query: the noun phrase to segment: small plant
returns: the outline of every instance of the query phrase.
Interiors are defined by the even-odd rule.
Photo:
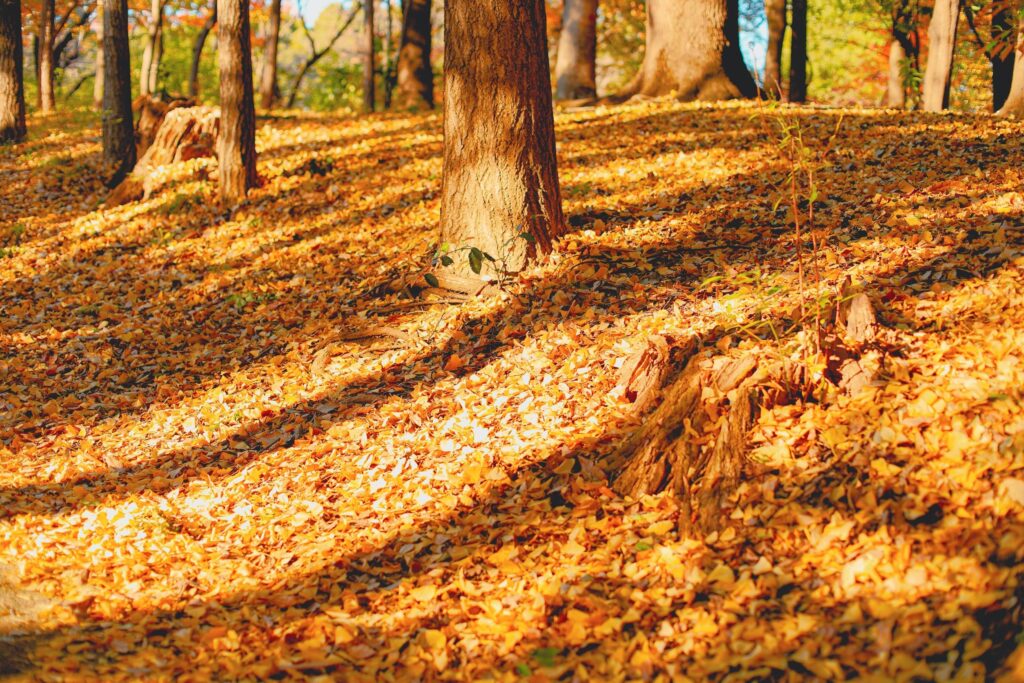
[[[234,307],[237,312],[241,312],[250,304],[256,303],[257,304],[272,300],[277,297],[272,293],[265,293],[261,294],[250,291],[230,293],[224,300]]]
[[[510,280],[513,274],[507,265],[511,254],[511,247],[520,239],[531,245],[535,243],[535,238],[529,232],[521,231],[502,244],[498,256],[493,255],[474,246],[464,246],[453,248],[449,243],[442,243],[437,249],[433,258],[433,265],[447,267],[452,266],[455,262],[455,256],[464,253],[471,271],[479,276],[482,272],[486,262],[494,264],[497,275],[497,284],[502,287]],[[433,273],[429,273],[424,276],[427,283],[433,287],[438,287],[440,283],[437,277]]]

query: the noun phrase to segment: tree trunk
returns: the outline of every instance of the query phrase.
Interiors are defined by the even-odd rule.
[[[596,97],[596,57],[598,0],[565,0],[563,14],[563,22],[559,39],[555,71],[556,85],[556,98],[560,100],[592,99]]]
[[[110,164],[117,164],[119,168],[110,184],[117,184],[133,168],[136,160],[132,111],[130,59],[128,36],[128,17],[127,0],[103,0],[104,75],[103,146],[104,159]]]
[[[365,111],[372,112],[375,108],[375,51],[374,6],[377,0],[364,0],[363,4],[364,18],[364,64],[363,87],[363,107]]]
[[[26,135],[24,90],[23,83],[23,51],[21,27],[21,9],[20,0],[0,0],[0,143],[20,141]]]
[[[996,113],[1001,116],[1007,116],[1024,117],[1024,26],[1018,26],[1011,87],[1003,105]],[[1020,9],[1024,9],[1024,1],[1022,1]]]
[[[161,8],[160,24],[158,27],[154,51],[148,74],[149,82],[149,92],[153,94],[157,93],[159,88],[159,71],[162,60],[164,40],[163,39],[163,17]]]
[[[394,100],[396,106],[403,109],[434,108],[433,79],[430,57],[432,47],[431,24],[431,0],[406,0],[398,57],[396,94]]]
[[[892,12],[892,40],[889,53],[889,68],[886,101],[888,107],[903,109],[906,105],[906,89],[905,76],[907,65],[917,68],[918,54],[918,46],[912,38],[916,21],[911,4],[906,0],[898,0]]]
[[[674,93],[681,100],[721,100],[739,97],[754,97],[758,92],[756,84],[743,61],[739,46],[738,17],[738,0],[647,0],[646,51],[640,71],[619,97],[634,95],[654,97]]]
[[[903,74],[907,55],[901,42],[897,40],[891,40],[888,58],[889,64],[886,95],[886,105],[891,108],[900,109],[906,109],[906,95]]]
[[[789,86],[789,101],[795,103],[802,103],[807,101],[807,0],[792,0],[791,41],[790,79]]]
[[[199,73],[202,55],[206,40],[215,25],[217,21],[217,0],[212,0],[211,5],[211,12],[198,33],[193,46],[191,63],[189,75],[189,93],[192,98],[197,99],[199,95]]]
[[[42,0],[39,23],[39,82],[38,80],[40,110],[44,113],[54,112],[55,108],[54,77],[53,47],[54,43],[54,0]]]
[[[383,46],[384,64],[383,76],[384,98],[383,105],[384,109],[390,109],[393,91],[392,75],[393,71],[392,48],[393,33],[392,8],[390,0],[385,0],[384,4],[385,10],[386,23]]]
[[[923,85],[923,107],[925,111],[936,112],[946,109],[949,104],[950,85],[960,6],[959,0],[936,0],[928,32],[929,41],[927,62]]]
[[[104,80],[104,47],[103,18],[102,5],[98,6],[97,45],[95,63],[95,72],[93,96],[93,108],[102,112],[103,104]]]
[[[781,99],[783,91],[782,62],[784,38],[787,26],[787,5],[786,0],[765,0],[765,10],[768,35],[767,50],[765,60],[763,87],[769,97]]]
[[[221,119],[218,146],[221,198],[225,204],[234,204],[244,199],[245,195],[256,183],[255,118],[251,56],[248,0],[218,0],[218,59],[220,86]]]
[[[476,248],[497,260],[496,264],[485,260],[482,270],[501,273],[520,271],[533,254],[550,252],[553,239],[565,232],[557,173],[544,0],[447,0],[445,24],[444,117],[444,150],[441,216],[441,241],[453,248]],[[461,258],[456,267],[467,270]]]
[[[993,111],[998,112],[1005,103],[1011,88],[1015,62],[1014,55],[1014,29],[1016,23],[1013,10],[1009,4],[997,0],[994,7],[991,22],[991,34],[994,45],[991,51]]]
[[[261,77],[260,95],[262,108],[267,110],[273,107],[277,92],[277,56],[280,30],[281,14],[281,0],[272,0],[270,8],[268,34]]]
[[[163,12],[163,0],[151,0],[150,17],[150,23],[147,29],[147,35],[141,62],[139,85],[140,95],[145,96],[155,91],[154,66],[158,64],[159,59],[158,55],[160,36],[162,30]]]

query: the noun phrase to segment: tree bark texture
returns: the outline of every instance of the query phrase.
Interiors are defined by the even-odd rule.
[[[946,109],[949,104],[949,94],[960,7],[960,0],[936,0],[928,32],[929,41],[927,62],[923,85],[923,107],[925,111],[936,112]]]
[[[225,204],[239,203],[256,183],[255,118],[251,56],[248,0],[218,0],[218,58],[220,89],[221,115],[218,149],[221,197]]]
[[[20,0],[0,0],[0,143],[20,141],[26,135],[24,90],[23,81],[23,50],[21,28],[21,11]]]
[[[782,64],[783,48],[784,39],[787,26],[787,0],[765,0],[765,10],[768,33],[768,38],[763,81],[763,86],[769,97],[781,99],[783,90]]]
[[[192,56],[189,75],[189,93],[192,98],[198,98],[199,94],[199,73],[204,46],[209,35],[217,21],[217,0],[213,0],[211,4],[211,12],[197,34],[193,45]]]
[[[1016,23],[1012,6],[1003,0],[997,0],[994,6],[991,21],[991,36],[994,43],[991,56],[992,78],[993,112],[998,112],[1005,103],[1011,89],[1015,61],[1014,57],[1015,29]]]
[[[118,175],[124,175],[131,171],[136,161],[132,109],[130,59],[128,36],[128,19],[127,0],[103,0],[104,74],[103,141],[104,158],[108,163],[120,165]]]
[[[737,0],[649,0],[647,4],[646,37],[646,51],[640,71],[621,95],[660,96],[674,92],[680,100],[703,100],[710,101],[757,96],[757,87],[742,58],[739,43]]]
[[[559,38],[555,71],[556,85],[556,99],[563,100],[587,99],[596,97],[596,61],[598,0],[565,0],[564,4],[562,29]]]
[[[93,88],[93,108],[102,112],[103,104],[104,80],[104,46],[103,19],[102,4],[98,8],[97,46],[95,62],[95,70]]]
[[[370,112],[374,111],[376,98],[375,89],[375,43],[374,6],[377,0],[364,0],[363,5],[364,29],[364,48],[363,101],[363,107],[365,111]]]
[[[271,109],[274,104],[277,92],[277,59],[281,17],[281,0],[272,0],[269,17],[268,33],[261,76],[260,97],[260,104],[263,109]]]
[[[1007,116],[1024,117],[1024,26],[1018,26],[1014,63],[1011,86],[1006,99],[1002,106],[996,113],[1001,116]],[[1024,3],[1022,1],[1020,9],[1024,10]]]
[[[446,3],[444,93],[444,150],[441,219],[441,240],[455,248],[476,248],[498,259],[497,266],[489,262],[483,266],[489,270],[498,266],[507,273],[521,270],[531,255],[550,251],[553,239],[565,232],[557,173],[544,0],[450,0]],[[519,236],[524,232],[531,236],[530,241]]]
[[[55,111],[54,74],[53,47],[54,43],[54,0],[42,0],[39,21],[39,50],[38,54],[39,68],[39,98],[40,110],[45,113]]]
[[[396,107],[405,109],[434,108],[433,75],[431,64],[432,39],[431,34],[431,0],[406,0],[400,43],[397,68],[397,82],[394,103]]]
[[[789,101],[795,103],[802,103],[807,101],[807,0],[792,0],[791,41],[791,52],[789,82]]]

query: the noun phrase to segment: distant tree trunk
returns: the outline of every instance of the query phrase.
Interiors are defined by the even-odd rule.
[[[950,85],[960,6],[959,0],[936,0],[928,32],[929,39],[927,64],[924,77],[922,102],[925,111],[936,112],[946,109],[949,104]]]
[[[267,42],[265,51],[261,77],[260,96],[262,109],[269,109],[273,107],[277,93],[277,56],[280,30],[281,14],[281,0],[272,0],[270,8]]]
[[[212,0],[211,5],[211,12],[198,33],[193,44],[192,57],[189,75],[189,93],[192,98],[196,99],[199,95],[199,73],[202,55],[206,40],[215,25],[217,21],[217,0]]]
[[[158,70],[160,46],[163,18],[164,0],[151,0],[151,6],[150,23],[147,29],[147,34],[140,69],[140,95],[147,95],[156,91],[155,74]]]
[[[1024,26],[1017,26],[1016,49],[1014,55],[1014,64],[1011,87],[1004,103],[997,113],[1001,116],[1007,116],[1024,117]],[[1024,11],[1024,1],[1022,1],[1020,9]]]
[[[768,34],[767,50],[765,60],[763,86],[769,97],[781,99],[783,82],[782,69],[783,44],[787,25],[787,0],[765,0],[765,9]]]
[[[562,100],[588,99],[596,97],[596,57],[598,0],[564,0],[562,27],[559,37],[555,71],[556,85],[556,98]]]
[[[456,247],[472,247],[494,256],[508,271],[520,271],[534,253],[550,251],[553,239],[565,232],[556,164],[553,115],[548,59],[544,0],[450,0],[446,2],[444,92],[444,152],[441,215],[441,241]],[[525,232],[531,240],[518,237]]]
[[[397,92],[395,98],[396,106],[407,109],[434,108],[433,79],[430,57],[432,47],[431,26],[431,0],[406,0],[404,12],[397,67]]]
[[[238,203],[256,183],[255,118],[251,56],[248,0],[218,0],[218,64],[219,68],[221,116],[218,150],[222,202],[226,204]]]
[[[136,156],[132,112],[130,57],[128,38],[128,17],[127,0],[103,0],[104,70],[103,151],[105,161],[109,164],[117,164],[119,168],[110,182],[111,186],[118,184],[134,167]]]
[[[680,100],[721,100],[739,97],[754,97],[757,93],[757,86],[745,65],[739,47],[738,0],[647,0],[646,49],[643,63],[638,74],[619,96],[659,96],[674,92]]]
[[[39,76],[39,100],[40,110],[45,113],[55,111],[54,74],[53,47],[54,43],[54,0],[42,0],[39,23],[39,49],[38,54]]]
[[[302,80],[311,68],[324,56],[332,50],[334,46],[362,10],[361,2],[353,5],[347,18],[338,28],[325,47],[317,49],[314,38],[304,20],[300,17],[301,25],[310,47],[311,53],[297,73],[285,106],[290,109],[294,106]]]
[[[807,0],[792,0],[791,41],[791,52],[789,82],[789,101],[795,103],[802,103],[807,101]]]
[[[998,112],[1005,103],[1011,88],[1015,62],[1014,55],[1014,31],[1016,23],[1012,7],[1006,2],[997,0],[994,7],[991,22],[991,34],[994,44],[991,51],[993,112]]]
[[[889,68],[886,99],[887,106],[902,109],[906,107],[906,95],[905,70],[908,64],[916,69],[918,60],[918,49],[916,43],[912,38],[912,34],[915,18],[910,3],[906,0],[897,0],[897,5],[893,8],[892,19],[892,40],[890,44],[889,59]]]
[[[21,11],[20,0],[0,0],[0,143],[20,141],[26,135],[24,90],[23,81],[23,51],[21,25]]]
[[[363,107],[365,111],[372,112],[375,108],[375,50],[374,7],[376,0],[364,0],[363,4],[364,18],[364,63],[363,86]]]
[[[392,76],[393,72],[392,49],[393,31],[392,12],[392,8],[390,0],[385,0],[384,5],[385,9],[386,25],[383,47],[384,61],[384,75],[383,79],[384,91],[384,109],[389,109],[391,105],[393,87]]]
[[[100,3],[98,10],[97,46],[95,64],[95,72],[93,96],[93,108],[102,112],[103,104],[104,82],[104,46],[103,15],[102,6]]]

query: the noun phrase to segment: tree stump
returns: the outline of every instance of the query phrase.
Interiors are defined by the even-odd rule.
[[[144,95],[137,98],[133,103],[132,108],[138,115],[138,120],[135,127],[135,134],[137,157],[141,158],[152,144],[164,119],[169,112],[175,109],[195,106],[194,100],[179,97],[163,99],[154,96]]]

